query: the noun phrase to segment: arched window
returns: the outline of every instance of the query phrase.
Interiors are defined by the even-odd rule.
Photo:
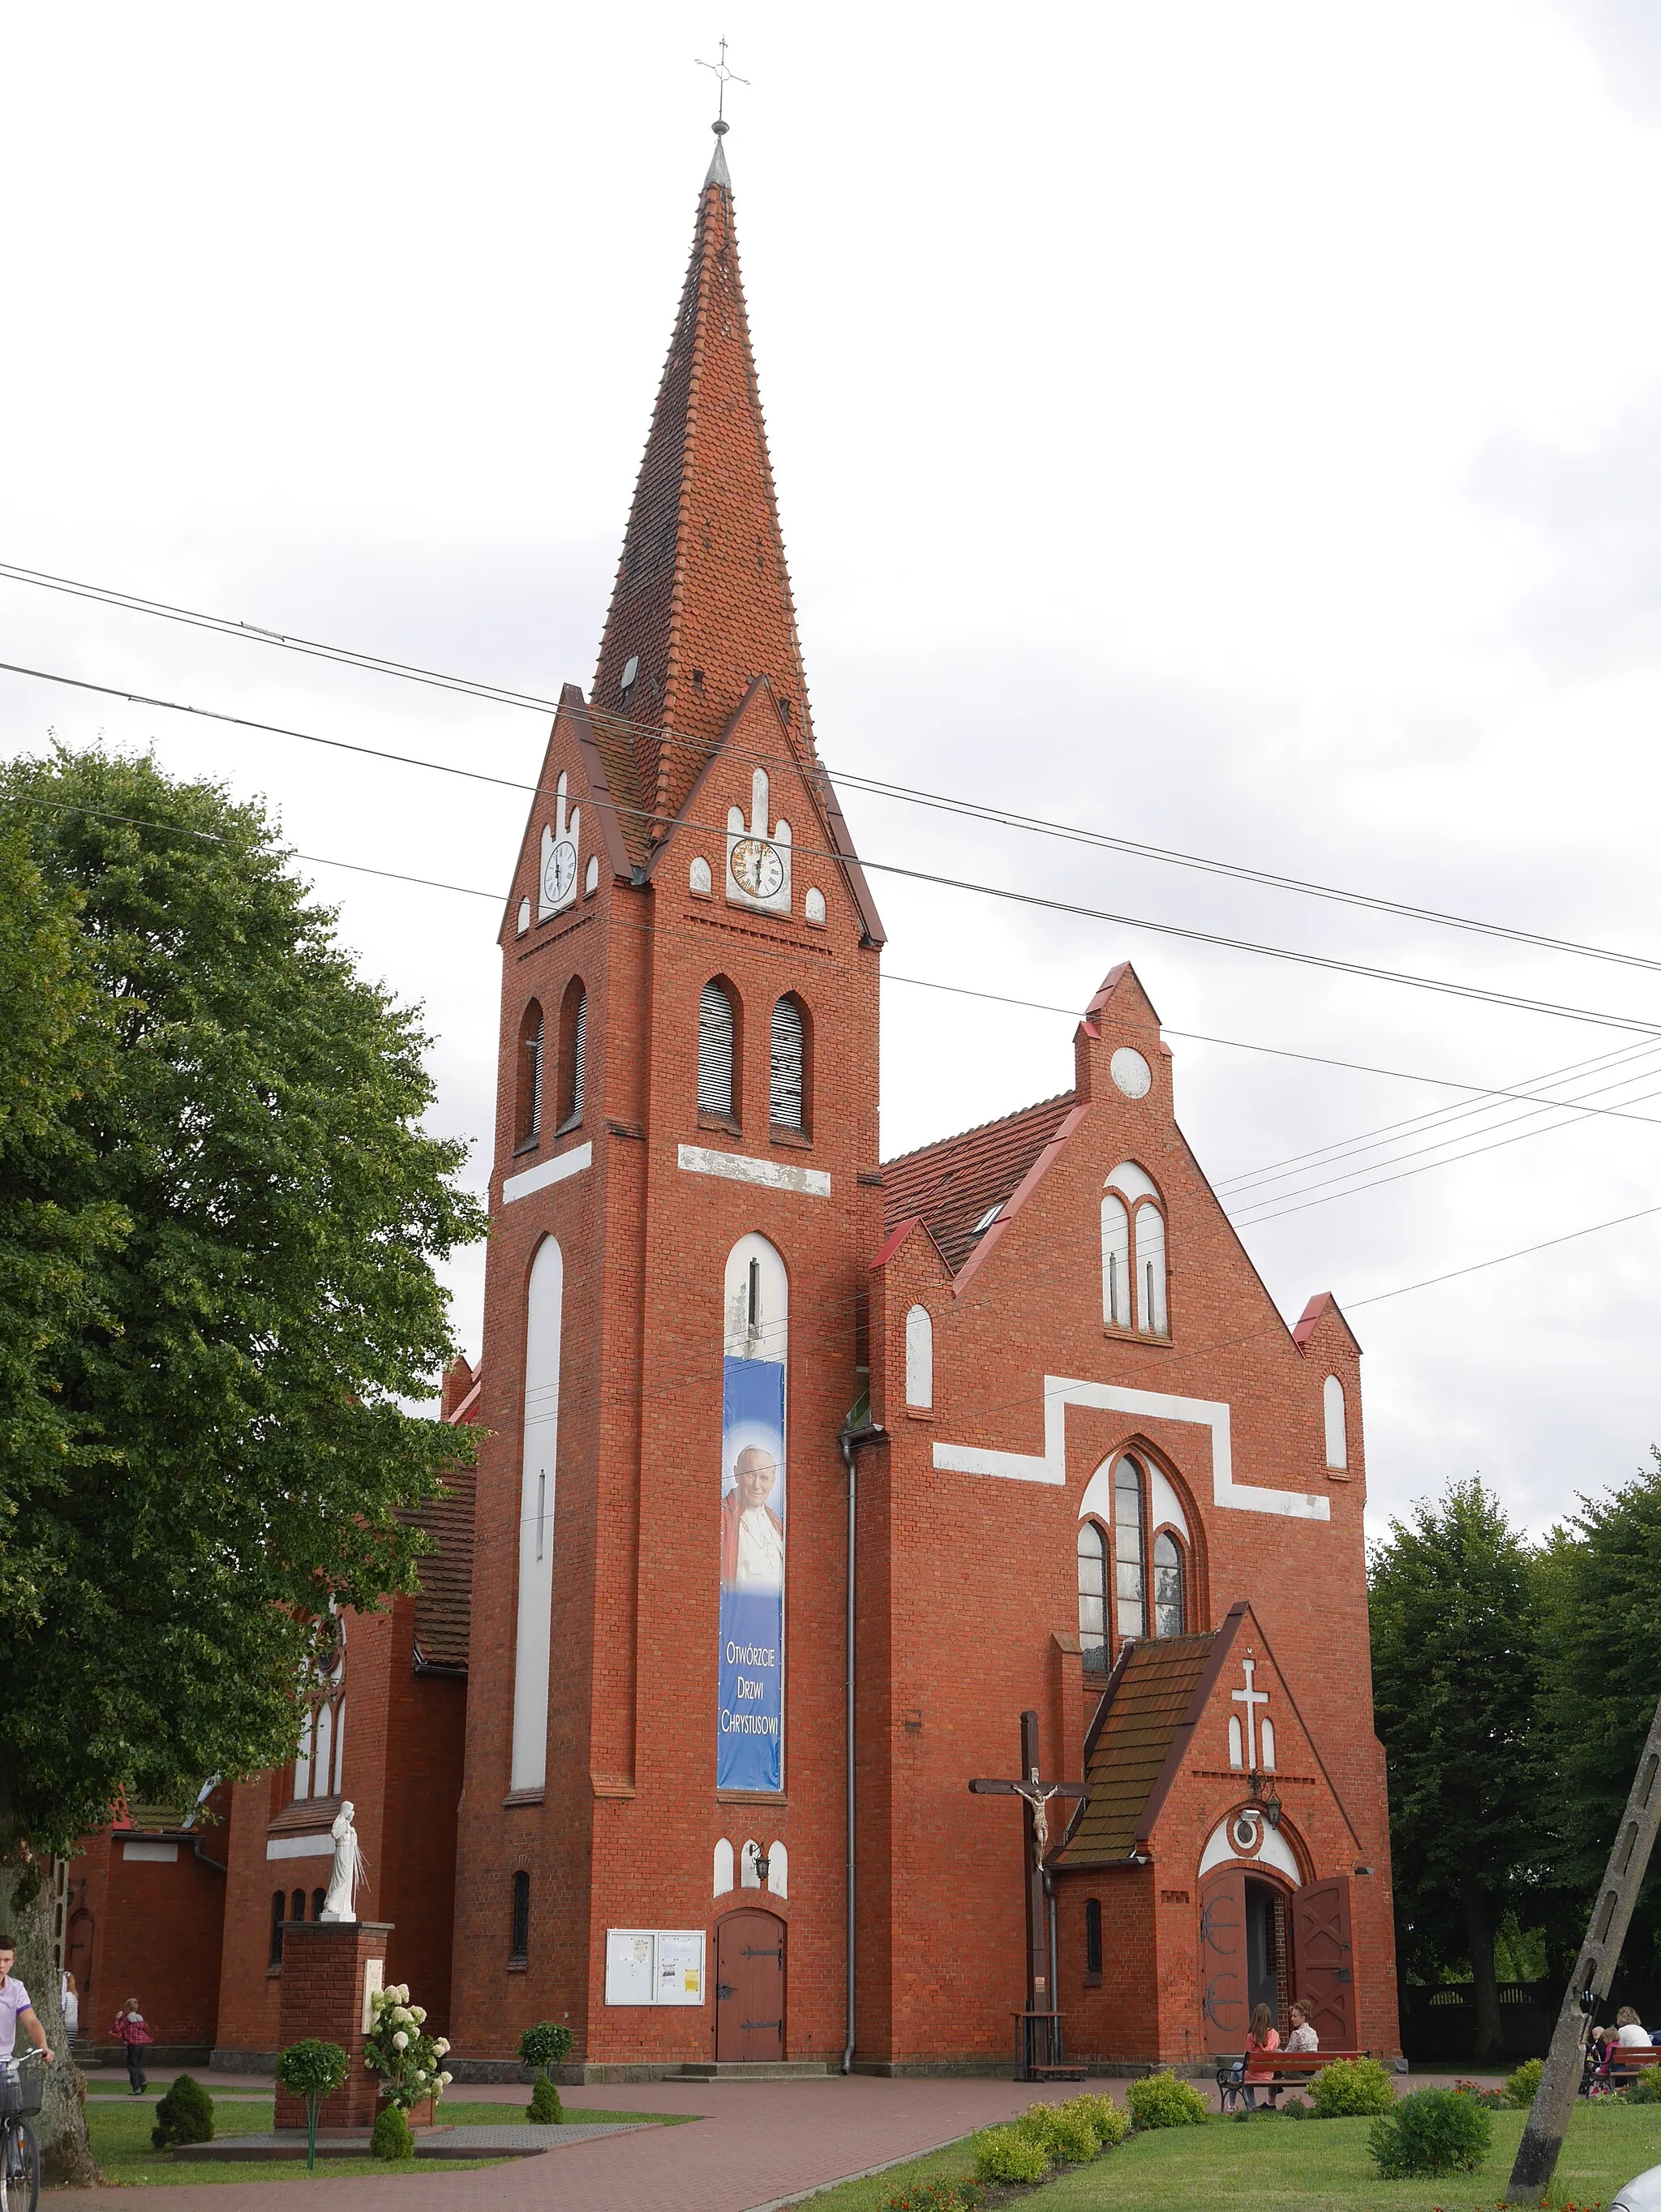
[[[1144,1522],[1141,1468],[1129,1455],[1120,1461],[1113,1483],[1116,1616],[1117,1634],[1123,1639],[1140,1638],[1147,1633]]]
[[[1085,1521],[1080,1524],[1077,1539],[1078,1623],[1083,1669],[1088,1673],[1106,1674],[1109,1666],[1106,1596],[1106,1547],[1102,1530],[1094,1521]]]
[[[1130,1216],[1122,1198],[1109,1191],[1101,1200],[1102,1289],[1104,1321],[1106,1325],[1128,1329],[1131,1325],[1131,1261]]]
[[[312,1893],[311,1905],[311,1917],[313,1922],[318,1922],[322,1920],[326,1892],[324,1888],[317,1888]]]
[[[905,1341],[906,1376],[906,1401],[908,1407],[924,1411],[933,1408],[933,1346],[931,1318],[925,1306],[913,1305],[906,1314]]]
[[[772,1127],[791,1133],[804,1132],[807,1127],[806,1024],[801,1003],[791,995],[778,1000],[772,1012],[769,1113]]]
[[[293,1796],[295,1801],[337,1798],[343,1790],[345,1702],[346,1623],[331,1601],[326,1620],[320,1626],[321,1650],[312,1678],[293,1774]]]
[[[1104,1321],[1109,1325],[1160,1337],[1168,1336],[1166,1222],[1160,1194],[1152,1179],[1136,1163],[1125,1161],[1116,1166],[1107,1177],[1101,1210]]]
[[[1183,1565],[1179,1541],[1167,1528],[1158,1534],[1154,1545],[1154,1586],[1155,1634],[1159,1637],[1179,1636],[1185,1632],[1185,1619]]]
[[[540,1137],[543,1047],[543,1015],[539,1003],[533,1000],[525,1008],[520,1026],[516,1069],[515,1149],[525,1149],[536,1144]]]
[[[1265,1716],[1258,1723],[1259,1754],[1263,1769],[1272,1773],[1276,1765],[1276,1751],[1274,1723]]]
[[[1244,1746],[1242,1728],[1238,1716],[1230,1716],[1228,1726],[1229,1763],[1231,1769],[1240,1770],[1244,1769]]]
[[[585,1063],[586,1000],[582,981],[573,977],[567,988],[561,1007],[559,1081],[560,1111],[556,1135],[579,1125],[583,1119]]]
[[[290,1904],[290,1920],[303,1923],[306,1917],[306,1894],[303,1889],[296,1889],[293,1893]]]
[[[737,1059],[737,1026],[734,1001],[728,989],[719,980],[710,980],[701,989],[699,1009],[698,1069],[698,1111],[736,1121],[737,1112],[735,1073]]]
[[[1346,1401],[1343,1383],[1336,1375],[1328,1375],[1323,1387],[1326,1466],[1331,1471],[1345,1471],[1348,1467]]]
[[[1102,1972],[1102,1918],[1100,1899],[1091,1898],[1085,1901],[1085,1943],[1086,1952],[1085,1970],[1087,1976],[1100,1978]]]
[[[280,1968],[282,1961],[282,1932],[286,1905],[285,1893],[279,1890],[272,1895],[268,1967],[274,1969]]]
[[[520,1516],[509,1790],[539,1791],[544,1788],[546,1770],[562,1320],[563,1258],[559,1243],[550,1236],[540,1243],[530,1270],[526,1292]]]
[[[513,1874],[512,1887],[512,1915],[509,1962],[510,1966],[523,1966],[527,1963],[530,1887],[530,1873],[521,1870]]]

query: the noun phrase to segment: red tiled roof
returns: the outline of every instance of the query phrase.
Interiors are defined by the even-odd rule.
[[[990,1210],[1008,1201],[1075,1104],[1074,1094],[1067,1092],[883,1164],[885,1229],[890,1231],[907,1218],[919,1218],[930,1231],[953,1273],[957,1273],[977,1247],[976,1228]]]
[[[1114,1674],[1087,1747],[1085,1782],[1090,1792],[1082,1815],[1056,1863],[1066,1866],[1096,1866],[1124,1861],[1133,1852],[1143,1814],[1213,1652],[1215,1632],[1137,1642],[1130,1647]]]
[[[437,1549],[423,1556],[418,1565],[420,1583],[415,1602],[415,1638],[416,1662],[439,1667],[466,1668],[469,1658],[476,1478],[472,1468],[456,1468],[448,1473],[446,1494],[403,1516],[436,1539]]]

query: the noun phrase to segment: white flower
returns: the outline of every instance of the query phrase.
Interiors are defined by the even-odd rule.
[[[451,2047],[449,2040],[441,2037],[435,2039],[434,2048],[437,2054],[441,2057],[447,2054]]]
[[[400,2003],[408,2004],[409,1998],[409,1988],[408,1984],[398,1984],[395,1993]]]
[[[409,2039],[407,2033],[401,2030],[394,2033],[392,2039],[394,2046],[397,2051],[404,2051],[408,2046]]]
[[[439,2074],[438,2078],[441,2085],[447,2087],[452,2083],[453,2077],[450,2072],[445,2071]]]
[[[425,2008],[418,2006],[412,2008],[411,2016],[417,2024],[423,2022],[427,2016]]]

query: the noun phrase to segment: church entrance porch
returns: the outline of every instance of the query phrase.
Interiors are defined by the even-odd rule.
[[[718,2064],[778,2063],[785,2056],[785,1929],[783,1922],[769,1912],[747,1908],[730,1914],[716,1924],[715,2057]]]

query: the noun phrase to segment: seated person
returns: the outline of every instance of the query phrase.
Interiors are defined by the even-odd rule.
[[[1252,2052],[1272,2052],[1279,2048],[1280,2039],[1267,2005],[1260,2003],[1253,2012],[1247,2033],[1246,2054],[1231,2068],[1229,2097],[1236,2102],[1242,2099],[1248,2109],[1256,2110],[1256,2090],[1251,2086],[1241,2087]]]
[[[1310,2021],[1308,2006],[1301,2002],[1294,2002],[1289,2008],[1291,2031],[1285,2046],[1288,2051],[1318,2051],[1318,2037]]]
[[[1636,2010],[1629,2005],[1622,2007],[1617,2013],[1616,2042],[1620,2048],[1652,2047],[1651,2036],[1641,2025]]]

